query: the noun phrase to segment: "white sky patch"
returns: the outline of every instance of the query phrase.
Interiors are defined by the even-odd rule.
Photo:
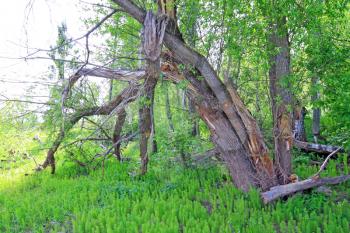
[[[83,10],[83,6],[89,6],[78,0],[13,0],[9,1],[3,1],[0,8],[0,25],[1,29],[0,42],[0,99],[4,99],[4,95],[10,99],[28,95],[28,89],[33,96],[47,96],[49,84],[57,80],[47,80],[49,73],[48,67],[53,64],[51,60],[35,59],[33,60],[9,59],[14,58],[24,57],[37,49],[49,49],[49,47],[55,45],[57,36],[57,26],[64,22],[66,23],[68,31],[67,32],[69,38],[76,38],[82,35],[86,31],[86,27],[80,19],[88,17],[87,12]],[[46,52],[42,52],[34,56],[48,57]],[[90,0],[85,2],[98,2]]]

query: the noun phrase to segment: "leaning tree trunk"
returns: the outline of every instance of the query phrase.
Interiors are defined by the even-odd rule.
[[[179,34],[179,30],[173,30],[172,26],[177,23],[169,23],[164,38],[164,43],[174,55],[176,60],[188,66],[193,66],[204,79],[203,85],[201,84],[195,89],[192,98],[196,103],[197,110],[212,132],[212,138],[214,142],[218,146],[229,169],[234,183],[245,192],[251,187],[260,187],[264,189],[275,185],[277,182],[272,163],[266,146],[259,128],[240,98],[236,91],[232,86],[226,87],[219,78],[207,59],[186,45]],[[112,0],[133,17],[143,24],[146,14],[144,11],[129,0]],[[191,82],[198,82],[197,76],[193,77],[186,76],[186,79]]]
[[[271,101],[273,117],[273,132],[275,144],[275,162],[279,179],[281,183],[286,183],[289,181],[289,177],[292,171],[291,159],[292,137],[292,116],[290,111],[292,100],[292,96],[287,86],[283,86],[283,83],[289,83],[285,81],[290,73],[290,59],[288,33],[286,28],[286,19],[284,17],[271,25],[272,34],[269,36],[270,56],[270,68],[269,72]]]
[[[120,152],[121,145],[120,141],[121,137],[122,129],[125,122],[126,117],[126,113],[125,109],[121,109],[119,115],[118,113],[117,118],[114,129],[112,141],[114,146],[114,156],[118,159],[116,160],[121,161],[121,150]]]

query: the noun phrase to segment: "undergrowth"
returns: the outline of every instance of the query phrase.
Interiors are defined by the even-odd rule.
[[[198,168],[186,169],[159,156],[152,159],[148,175],[141,177],[137,175],[137,162],[130,161],[119,164],[113,160],[107,163],[103,174],[101,169],[90,172],[69,163],[59,167],[56,175],[52,176],[46,171],[36,174],[30,171],[33,164],[8,171],[2,171],[0,178],[0,232],[136,232],[289,232],[330,232],[349,233],[350,205],[347,199],[350,190],[347,184],[339,185],[330,197],[313,191],[305,195],[297,195],[270,205],[262,205],[258,191],[254,190],[246,195],[232,186],[229,176],[222,167]],[[305,177],[315,172],[318,168],[299,163],[297,173]],[[331,161],[324,175],[336,175],[340,173],[335,161]],[[32,173],[25,177],[24,173]]]

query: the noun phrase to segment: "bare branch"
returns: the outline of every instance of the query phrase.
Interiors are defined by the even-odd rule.
[[[56,104],[44,102],[29,101],[25,100],[11,99],[0,99],[0,102],[13,102],[28,103],[33,104],[46,105],[53,106]]]
[[[343,148],[341,147],[340,147],[334,151],[330,154],[329,154],[321,166],[318,172],[311,177],[315,179],[318,178],[319,178],[320,173],[324,170],[326,165],[331,157],[335,154],[340,150]]]

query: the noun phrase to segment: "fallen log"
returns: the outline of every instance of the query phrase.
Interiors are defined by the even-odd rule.
[[[337,152],[344,152],[344,149],[338,146],[326,145],[313,143],[300,141],[298,140],[294,140],[294,146],[304,151],[309,152],[314,152],[322,155],[332,153],[332,152],[337,150]]]
[[[207,151],[200,153],[195,154],[190,156],[190,162],[193,164],[199,164],[206,163],[210,160],[212,162],[222,162],[222,158],[220,156],[220,151],[217,149],[219,148],[214,148]],[[177,155],[177,156],[172,158],[172,161],[177,162],[182,162],[183,158],[182,159],[182,155]]]
[[[218,161],[222,161],[222,159],[220,157],[220,153],[218,149],[216,148],[209,150],[203,153],[196,154],[191,157],[192,162],[199,163],[200,163],[209,159],[216,159]]]
[[[350,179],[350,175],[345,175],[341,176],[328,178],[314,179],[316,178],[310,178],[299,182],[276,186],[273,187],[268,191],[261,193],[261,196],[265,204],[269,203],[282,197],[283,197],[299,192],[309,189],[322,186],[325,185],[333,185],[337,184],[342,183]]]

